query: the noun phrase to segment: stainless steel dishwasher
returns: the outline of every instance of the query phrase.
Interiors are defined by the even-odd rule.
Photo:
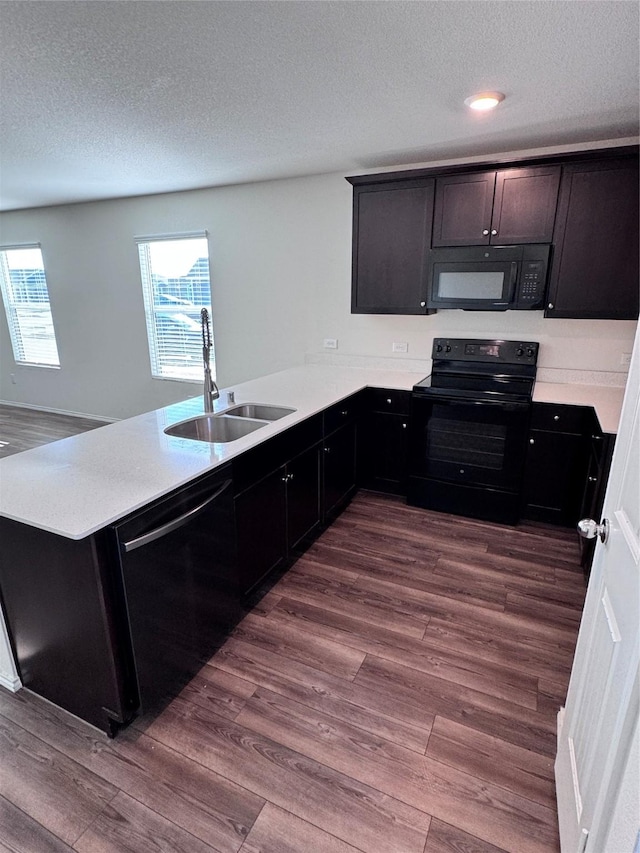
[[[236,572],[234,519],[231,468],[227,465],[147,507],[111,528],[119,562],[125,617],[131,638],[141,713],[153,710],[176,693],[208,660],[237,620],[240,611]]]

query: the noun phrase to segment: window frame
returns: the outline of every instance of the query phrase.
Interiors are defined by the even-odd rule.
[[[17,365],[50,369],[61,369],[61,364],[57,338],[42,247],[39,242],[19,244],[0,245],[0,291],[11,343],[14,360]],[[12,281],[7,252],[26,250],[39,250],[42,266],[42,283],[46,299],[35,302],[17,299],[14,290],[16,283]],[[47,338],[49,346],[53,346],[54,360],[45,361],[29,358],[29,342],[34,339],[27,334],[20,316],[20,307],[27,307],[32,311],[41,311],[51,326],[51,335]]]
[[[153,379],[192,383],[200,381],[203,375],[201,352],[202,348],[200,333],[198,331],[198,344],[176,352],[175,357],[187,357],[191,348],[197,356],[198,367],[193,376],[181,375],[179,369],[168,370],[163,361],[167,356],[171,338],[169,334],[163,337],[160,332],[158,318],[169,318],[173,313],[164,306],[164,311],[159,310],[156,302],[152,277],[154,273],[149,248],[150,244],[194,240],[205,240],[207,249],[208,303],[193,302],[189,304],[198,306],[198,315],[202,307],[206,307],[212,317],[211,270],[208,232],[204,231],[195,232],[149,235],[135,237],[143,299],[151,375]],[[212,330],[211,341],[211,372],[214,381],[216,377],[215,343]],[[186,316],[187,312],[176,310],[177,316]],[[198,286],[202,287],[202,281],[194,281]],[[184,279],[188,276],[176,276],[177,279]],[[178,303],[178,297],[174,297]]]

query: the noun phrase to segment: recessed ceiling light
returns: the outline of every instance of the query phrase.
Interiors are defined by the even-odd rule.
[[[494,108],[505,99],[505,95],[499,92],[484,92],[469,97],[463,102],[472,109],[479,111],[486,111]]]

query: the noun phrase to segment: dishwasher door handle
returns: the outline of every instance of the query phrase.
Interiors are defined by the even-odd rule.
[[[122,547],[127,553],[152,542],[184,526],[203,511],[231,485],[232,479],[227,479],[217,490],[202,503],[187,512],[172,520],[149,532],[126,542],[122,543]]]

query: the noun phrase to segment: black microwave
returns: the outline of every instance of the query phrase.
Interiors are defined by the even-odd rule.
[[[467,247],[433,249],[430,253],[428,271],[428,308],[498,311],[511,310],[540,310],[544,308],[551,245],[532,244],[530,245]]]

